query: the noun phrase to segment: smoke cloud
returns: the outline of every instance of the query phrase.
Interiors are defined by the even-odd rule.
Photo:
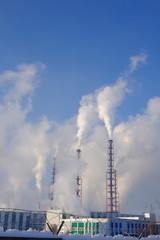
[[[111,140],[112,136],[112,130],[115,118],[115,115],[116,107],[118,107],[121,103],[127,91],[127,83],[125,80],[121,79],[114,85],[112,86],[107,86],[97,93],[97,109],[99,117],[104,123],[106,128],[107,128],[109,137]]]
[[[112,130],[115,118],[116,109],[121,103],[125,95],[128,91],[127,86],[127,81],[126,81],[120,77],[117,82],[114,85],[105,87],[97,90],[95,93],[84,96],[82,98],[77,118],[77,123],[78,131],[77,135],[78,139],[78,147],[80,147],[82,139],[88,135],[97,123],[99,119],[103,121],[108,132],[109,138],[112,138]]]
[[[97,121],[97,115],[95,111],[96,105],[95,98],[94,94],[88,94],[90,95],[83,96],[81,102],[80,101],[80,106],[77,118],[77,124],[78,130],[77,134],[78,142],[78,148],[80,147],[81,143],[82,140],[86,133],[87,134],[91,130]]]
[[[115,127],[114,132],[115,144],[118,145],[120,150],[119,155],[118,171],[120,176],[119,181],[119,187],[121,195],[121,203],[122,209],[130,210],[131,206],[137,210],[141,211],[145,211],[146,206],[149,212],[151,208],[151,204],[155,202],[160,196],[158,192],[158,170],[160,166],[159,157],[160,151],[159,146],[159,142],[160,138],[158,133],[160,129],[160,110],[159,106],[160,102],[159,96],[154,98],[150,99],[144,112],[144,114],[135,116],[130,118],[128,122],[122,123]]]
[[[0,116],[0,174],[1,184],[1,192],[0,207],[15,207],[36,207],[37,197],[34,188],[34,182],[40,192],[42,189],[42,176],[44,175],[45,169],[44,162],[46,161],[48,153],[48,145],[47,138],[48,132],[51,127],[51,123],[44,117],[41,118],[39,122],[34,124],[27,121],[27,116],[32,108],[31,99],[32,101],[32,95],[39,83],[38,73],[46,67],[42,63],[31,64],[30,65],[24,64],[18,66],[16,71],[6,71],[0,75],[1,93]]]
[[[82,98],[77,118],[77,123],[78,131],[77,135],[78,139],[78,148],[81,144],[82,139],[94,126],[96,122],[97,124],[97,113],[99,118],[99,119],[103,121],[108,132],[109,139],[110,138],[112,138],[112,133],[117,107],[120,106],[126,94],[130,91],[128,88],[128,83],[126,78],[137,69],[140,63],[146,63],[147,56],[143,53],[142,54],[135,56],[130,57],[130,63],[128,69],[130,70],[124,72],[121,77],[119,77],[116,83],[110,86],[106,86],[95,91],[95,93],[84,96]]]
[[[130,57],[130,59],[129,72],[128,72],[129,74],[135,72],[133,71],[137,70],[138,66],[141,64],[146,64],[147,56],[146,54],[142,53],[139,55]]]

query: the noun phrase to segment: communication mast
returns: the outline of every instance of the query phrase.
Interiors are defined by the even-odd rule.
[[[106,211],[110,213],[117,213],[119,212],[119,208],[117,186],[117,173],[115,169],[114,168],[114,151],[113,140],[108,140],[108,167],[106,175]]]
[[[51,201],[55,200],[54,199],[54,186],[55,182],[56,170],[56,157],[54,157],[53,162],[54,160],[53,164],[52,173],[52,177],[50,182],[49,187],[48,199]]]
[[[82,178],[78,173],[78,177],[77,175],[76,180],[77,187],[76,194],[79,199],[80,198],[82,204]],[[80,161],[81,154],[81,150],[79,149],[77,149],[78,162],[79,161]]]

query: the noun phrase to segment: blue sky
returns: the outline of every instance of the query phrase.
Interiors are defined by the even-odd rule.
[[[2,0],[0,3],[0,53],[1,59],[0,70],[1,72],[8,69],[15,69],[16,64],[41,62],[48,67],[41,76],[41,82],[40,87],[36,90],[33,101],[34,112],[29,116],[35,120],[43,114],[47,115],[50,119],[61,122],[77,114],[80,100],[83,95],[90,93],[101,86],[114,83],[121,72],[123,72],[129,63],[129,57],[144,52],[148,55],[147,65],[143,66],[133,75],[134,89],[133,93],[122,106],[119,114],[121,119],[125,119],[131,114],[135,114],[141,112],[146,105],[148,98],[159,94],[159,78],[160,72],[159,68],[160,56],[159,44],[160,40],[159,27],[160,29],[160,17],[159,15],[160,5],[159,1],[139,0],[130,1],[124,0],[117,1],[113,0],[84,0],[79,1],[63,0],[22,0]]]

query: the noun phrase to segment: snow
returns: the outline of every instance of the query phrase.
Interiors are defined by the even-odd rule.
[[[92,236],[89,234],[84,235],[82,236],[77,234],[67,235],[53,235],[52,232],[46,230],[40,231],[41,232],[31,229],[31,228],[26,231],[21,231],[14,229],[10,229],[6,231],[3,231],[3,228],[0,228],[0,237],[9,237],[34,238],[40,239],[41,238],[50,238],[48,239],[55,238],[59,238],[65,240],[91,240],[89,239],[96,240],[138,240],[138,238],[134,237],[125,237],[122,235],[117,235],[113,237],[111,236],[104,236],[101,234],[97,234],[93,236]],[[153,235],[146,237],[142,237],[141,240],[155,240],[160,239],[160,235]]]

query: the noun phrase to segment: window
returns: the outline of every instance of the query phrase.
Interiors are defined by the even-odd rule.
[[[30,228],[31,216],[29,215],[30,216],[26,216],[26,230],[28,230]]]
[[[9,214],[7,211],[4,216],[4,230],[7,230],[8,226],[8,222]]]
[[[127,225],[128,233],[130,230],[130,224],[128,222]]]
[[[14,211],[12,214],[11,225],[11,229],[15,229],[16,221],[16,213]]]
[[[19,224],[18,229],[21,230],[22,230],[23,222],[23,213],[21,212],[19,216]]]

